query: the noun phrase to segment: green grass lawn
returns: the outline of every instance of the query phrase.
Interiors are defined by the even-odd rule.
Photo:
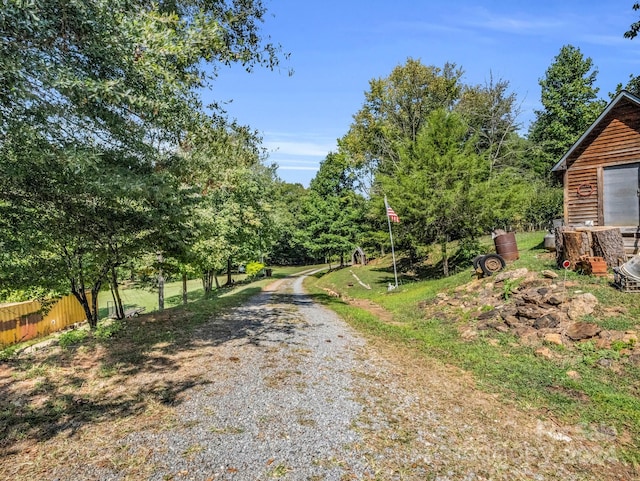
[[[426,318],[419,303],[433,299],[441,291],[453,296],[454,288],[475,279],[470,262],[448,278],[420,279],[403,273],[399,288],[388,292],[387,285],[394,282],[390,257],[363,267],[346,268],[318,275],[306,285],[316,299],[326,303],[362,332],[396,342],[400,347],[420,352],[424,355],[461,368],[472,374],[481,390],[501,393],[505,400],[530,409],[545,411],[565,421],[582,425],[587,429],[599,429],[603,426],[613,427],[625,440],[624,455],[636,462],[640,460],[640,368],[632,363],[619,363],[617,369],[608,369],[597,364],[599,359],[620,359],[620,350],[597,350],[592,341],[565,348],[549,346],[557,356],[551,360],[535,355],[535,348],[521,345],[514,335],[482,330],[476,341],[461,340],[459,327],[470,320],[461,315],[457,322]],[[608,279],[584,276],[556,269],[553,255],[544,250],[542,242],[545,232],[519,234],[517,238],[520,259],[509,264],[506,269],[526,268],[538,272],[547,269],[555,270],[563,282],[565,274],[574,291],[592,292],[598,299],[601,307],[621,307],[621,314],[614,316],[588,315],[584,320],[598,323],[603,329],[638,330],[640,322],[640,295],[621,292],[612,287]],[[370,313],[326,294],[326,288],[351,298],[369,299],[392,313],[394,323],[384,322]],[[436,273],[439,260],[435,255],[423,272]],[[358,283],[353,274],[372,288],[367,290]],[[577,379],[567,375],[571,370],[578,373]]]
[[[157,289],[135,286],[129,287],[121,287],[119,291],[125,310],[132,308],[145,308],[145,312],[152,312],[158,310],[158,293]],[[171,308],[182,304],[182,280],[165,283],[165,308]],[[273,280],[297,273],[307,269],[325,267],[322,265],[317,266],[299,266],[273,267],[272,278],[256,279],[252,284],[264,280]],[[203,298],[204,292],[201,279],[192,279],[187,281],[187,294],[188,302],[192,302]],[[107,318],[109,313],[108,305],[114,303],[110,290],[104,290],[99,293],[98,302],[100,319]],[[233,289],[223,288],[215,297],[231,292],[235,292],[248,286],[245,274],[235,274],[231,277],[237,283]],[[226,282],[226,276],[219,276],[220,283]]]

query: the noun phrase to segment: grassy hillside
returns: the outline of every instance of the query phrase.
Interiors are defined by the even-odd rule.
[[[615,330],[625,336],[625,341],[604,345],[597,338],[559,345],[542,341],[532,344],[511,333],[481,328],[476,312],[464,307],[482,295],[502,296],[504,304],[508,304],[509,295],[518,291],[517,281],[493,282],[493,278],[477,280],[470,267],[447,278],[424,279],[403,275],[399,289],[388,291],[387,286],[394,281],[390,258],[373,262],[365,267],[347,268],[317,275],[307,285],[314,296],[342,315],[352,326],[369,335],[391,340],[403,348],[463,369],[472,375],[478,387],[489,392],[499,392],[506,402],[513,402],[524,408],[575,424],[590,432],[616,436],[626,457],[635,461],[640,460],[640,351],[635,341],[640,325],[640,295],[632,293],[622,293],[611,286],[611,278],[596,278],[555,269],[554,256],[544,250],[542,244],[544,233],[527,233],[516,236],[521,258],[506,266],[508,271],[525,268],[532,272],[551,270],[560,275],[553,282],[570,297],[589,292],[599,300],[595,311],[580,320],[597,324],[602,330]],[[428,272],[439,259],[431,259],[422,270]],[[488,311],[492,307],[480,305],[479,311]],[[452,299],[451,305],[439,299]],[[370,288],[363,287],[354,275]]]

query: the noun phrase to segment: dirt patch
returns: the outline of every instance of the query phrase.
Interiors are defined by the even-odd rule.
[[[357,307],[366,311],[372,314],[379,319],[384,322],[390,324],[399,325],[403,323],[395,321],[392,314],[377,304],[369,300],[363,299],[350,299],[345,300],[351,305]]]

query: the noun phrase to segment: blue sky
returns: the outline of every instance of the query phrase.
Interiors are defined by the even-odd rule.
[[[604,99],[620,83],[626,83],[630,74],[640,74],[640,37],[634,40],[623,39],[623,34],[640,15],[632,10],[632,0],[495,1],[450,0],[446,1],[408,0],[264,0],[268,13],[262,31],[292,55],[275,72],[260,68],[250,74],[239,68],[222,68],[210,91],[204,93],[204,101],[224,102],[229,116],[259,131],[269,152],[269,161],[278,164],[278,175],[287,182],[299,182],[306,186],[329,151],[336,151],[336,140],[347,132],[353,116],[361,107],[371,79],[385,77],[411,57],[427,65],[442,66],[447,62],[455,63],[465,71],[463,82],[481,85],[490,78],[507,80],[521,103],[520,121],[525,131],[539,106],[540,90],[538,83],[564,44],[579,47],[585,57],[591,57],[599,71],[597,84]]]

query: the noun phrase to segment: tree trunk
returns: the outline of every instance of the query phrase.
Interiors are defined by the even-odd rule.
[[[90,327],[93,329],[91,322],[93,318],[90,305],[86,296],[86,292],[84,290],[84,286],[80,286],[80,291],[74,286],[72,286],[71,292],[76,298],[81,305],[85,313],[86,319],[89,323]]]
[[[211,269],[208,269],[203,272],[202,280],[203,282],[203,286],[205,297],[209,297],[211,293],[212,289],[212,282],[214,275]]]
[[[182,301],[183,305],[187,305],[188,298],[187,293],[187,274],[183,272],[182,277]]]
[[[217,277],[217,274],[214,270],[212,274],[212,275],[215,282],[216,289],[220,289],[220,285],[219,281]]]
[[[448,254],[447,247],[447,240],[446,238],[442,241],[441,246],[442,259],[443,271],[443,275],[448,278],[449,272]]]
[[[232,281],[232,276],[231,269],[232,259],[229,257],[227,261],[227,279],[226,286],[231,286],[233,282]]]
[[[340,267],[344,267],[344,254],[342,253],[340,253]]]
[[[112,266],[111,270],[110,285],[112,296],[114,302],[116,313],[116,319],[124,319],[124,310],[121,298],[119,294],[119,290],[118,285],[116,268]]]
[[[556,260],[556,264],[558,268],[562,268],[562,264],[564,260],[564,241],[563,234],[567,227],[562,226],[555,229],[555,238]]]
[[[164,309],[164,287],[165,279],[164,279],[162,266],[163,260],[162,254],[158,252],[158,309],[161,313]]]
[[[624,243],[622,235],[618,228],[609,228],[607,229],[599,229],[591,231],[592,247],[594,256],[603,257],[609,267],[617,267],[626,262],[626,255]]]
[[[90,321],[90,325],[91,329],[97,328],[98,318],[98,296],[102,282],[97,282],[92,289],[92,296],[91,303],[92,317]]]

